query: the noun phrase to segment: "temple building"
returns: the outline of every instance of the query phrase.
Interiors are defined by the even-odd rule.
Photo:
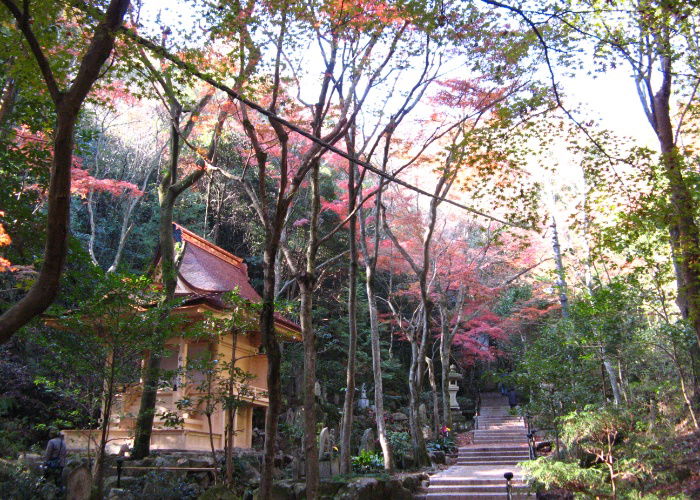
[[[251,312],[246,324],[255,325],[248,330],[235,333],[225,331],[218,333],[213,341],[211,337],[201,340],[176,334],[166,342],[166,356],[161,358],[161,373],[178,373],[162,383],[157,395],[156,412],[151,440],[151,449],[163,449],[197,451],[210,449],[208,421],[202,411],[179,411],[183,424],[176,427],[168,427],[162,417],[168,412],[177,412],[176,402],[186,398],[197,400],[197,376],[184,378],[182,373],[189,361],[205,357],[223,362],[230,362],[235,347],[236,366],[254,376],[247,384],[244,399],[249,403],[236,411],[234,446],[244,448],[252,447],[254,415],[261,427],[268,402],[267,393],[267,357],[261,350],[261,339],[257,327],[256,312]],[[187,323],[215,319],[230,319],[234,312],[222,299],[223,294],[236,290],[241,298],[254,303],[262,300],[250,283],[246,266],[242,259],[207,241],[179,225],[174,225],[174,239],[179,244],[182,254],[177,276],[176,297],[182,301],[172,314],[185,316]],[[108,447],[112,452],[133,443],[134,428],[142,391],[142,383],[128,385],[116,398],[110,426]],[[217,449],[224,449],[226,415],[219,405],[211,417],[214,444]],[[277,314],[275,320],[276,331],[282,340],[298,340],[300,335],[299,325]],[[95,430],[65,430],[64,434],[69,448],[86,448],[88,435],[95,441]],[[157,259],[155,269],[160,267]]]

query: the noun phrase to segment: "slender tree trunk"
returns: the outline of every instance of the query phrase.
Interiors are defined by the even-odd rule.
[[[179,160],[181,148],[181,136],[186,138],[192,130],[193,118],[199,114],[213,96],[210,92],[200,99],[183,131],[180,130],[180,120],[183,112],[182,107],[174,96],[169,81],[164,80],[163,85],[170,98],[170,156],[167,168],[162,177],[158,190],[160,210],[159,231],[160,268],[164,294],[160,304],[161,310],[159,333],[163,342],[170,332],[162,331],[168,319],[174,302],[179,262],[179,258],[176,254],[173,236],[174,208],[179,196],[198,181],[205,173],[205,163],[201,160],[197,161],[199,168],[179,179]],[[142,458],[150,454],[150,444],[160,373],[160,353],[152,350],[145,361],[143,377],[144,383],[136,425],[132,457]],[[220,111],[207,153],[208,161],[215,163],[218,142],[224,122],[228,115]]]
[[[428,371],[433,403],[433,433],[435,439],[440,435],[440,428],[439,405],[438,394],[433,361],[430,357],[426,357],[425,360]]]
[[[381,362],[381,354],[379,330],[377,302],[374,286],[375,272],[375,268],[374,261],[371,262],[365,258],[366,286],[370,323],[372,362],[374,389],[375,413],[375,420],[377,428],[377,433],[383,456],[385,469],[390,471],[394,468],[392,451],[388,440],[386,431],[385,414],[383,403],[383,386]]]
[[[10,122],[10,117],[13,110],[17,94],[17,89],[15,80],[13,78],[9,78],[5,82],[0,100],[0,140],[5,139],[13,126]]]
[[[349,236],[350,258],[348,273],[348,349],[346,371],[346,388],[341,425],[340,458],[340,473],[345,474],[351,473],[351,440],[354,404],[357,339],[357,273],[358,269],[356,237],[356,217],[352,216],[350,220]],[[355,165],[350,162],[348,186],[349,194],[348,209],[350,214],[355,208],[356,199],[355,186]],[[351,139],[348,143],[348,149],[351,153],[354,150]]]
[[[150,454],[150,443],[159,382],[161,358],[160,353],[151,350],[145,357],[142,377],[143,381],[143,390],[135,427],[135,435],[132,456],[137,459],[142,459]],[[158,194],[161,199],[161,209],[159,225],[159,239],[162,277],[165,293],[160,305],[163,309],[160,320],[164,324],[169,314],[169,308],[174,296],[176,283],[175,252],[173,240],[173,212],[175,199],[170,195],[169,186],[161,187]]]
[[[566,278],[566,274],[562,258],[557,225],[554,215],[551,216],[552,239],[552,248],[555,261],[557,276],[558,278],[556,284],[559,292],[559,296],[563,318],[568,319],[569,315],[567,287]]]
[[[317,499],[319,494],[319,455],[316,434],[316,397],[315,393],[316,377],[316,355],[315,334],[313,326],[313,294],[316,283],[315,273],[318,244],[318,228],[320,209],[320,182],[319,177],[320,161],[315,159],[311,171],[311,207],[305,269],[301,276],[297,277],[301,294],[300,317],[304,348],[304,441],[306,476],[306,499]]]
[[[94,482],[97,498],[102,498],[103,494],[104,472],[104,462],[106,451],[106,447],[108,440],[112,406],[114,395],[115,372],[114,359],[114,350],[109,355],[107,362],[108,366],[108,374],[105,383],[104,399],[102,413],[101,434],[99,447],[97,451],[93,472]]]
[[[317,444],[315,382],[316,360],[315,337],[312,324],[313,284],[311,277],[306,277],[298,280],[301,294],[301,306],[300,315],[304,347],[304,374],[303,381],[304,421],[304,448],[306,483],[306,498],[315,500],[318,496],[319,478],[319,452]]]
[[[226,416],[227,420],[226,425],[225,475],[226,484],[231,488],[233,485],[233,451],[235,434],[234,430],[236,412],[237,406],[227,408]],[[229,367],[229,380],[227,390],[228,401],[233,401],[234,395],[235,367],[237,360],[236,356],[238,332],[232,331],[232,352],[231,363]]]
[[[414,466],[421,467],[430,463],[424,439],[422,426],[420,421],[418,407],[420,403],[421,381],[420,373],[423,358],[420,357],[420,348],[415,342],[411,342],[411,362],[409,372],[409,423],[414,459]]]
[[[601,348],[601,352],[603,365],[608,376],[612,391],[614,403],[616,405],[621,405],[622,401],[619,387],[616,374],[611,362],[608,357],[606,352],[604,348]]]
[[[260,327],[263,343],[268,360],[267,382],[268,386],[268,406],[265,419],[265,432],[264,455],[261,473],[260,496],[262,500],[270,500],[272,486],[278,422],[281,409],[281,352],[274,328],[275,280],[275,275],[274,271],[279,242],[279,232],[276,238],[274,233],[268,235],[264,255],[264,278],[262,302],[262,307],[260,315]]]
[[[212,416],[210,412],[207,412],[206,415],[208,426],[208,430],[211,455],[212,455],[213,465],[216,466],[217,462],[214,442],[213,435]]]
[[[446,342],[446,336],[449,335],[448,329],[443,326],[443,330],[440,341],[441,380],[441,395],[442,401],[443,421],[446,426],[452,428],[451,415],[450,398],[448,389],[449,381],[450,345]]]

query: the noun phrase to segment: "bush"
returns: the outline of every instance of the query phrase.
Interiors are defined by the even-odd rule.
[[[563,488],[571,492],[609,493],[606,482],[606,476],[603,470],[595,468],[583,468],[578,463],[553,460],[548,457],[541,457],[533,461],[525,461],[522,465],[528,475],[535,479],[536,484],[546,489],[557,488]]]
[[[15,500],[53,500],[59,498],[59,491],[53,482],[47,481],[41,476],[23,467],[5,462],[0,462],[0,490],[2,497]]]
[[[394,459],[398,462],[408,455],[411,450],[411,440],[408,432],[400,431],[387,431],[387,437],[393,453]]]
[[[367,450],[361,450],[359,455],[351,457],[352,468],[355,473],[369,473],[375,471],[382,470],[384,466],[384,463],[382,454],[378,452],[371,452]]]
[[[448,435],[444,435],[432,440],[426,442],[426,447],[429,452],[437,451],[441,451],[447,454],[456,452],[457,448],[456,443],[454,437]]]

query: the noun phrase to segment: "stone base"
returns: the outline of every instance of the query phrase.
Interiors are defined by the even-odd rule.
[[[467,420],[466,419],[459,408],[451,408],[451,417],[452,425],[454,430],[461,430],[465,429]]]

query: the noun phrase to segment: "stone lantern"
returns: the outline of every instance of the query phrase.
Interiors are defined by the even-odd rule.
[[[450,396],[450,408],[453,410],[460,411],[460,408],[456,398],[457,393],[459,389],[458,382],[463,376],[459,373],[458,373],[455,366],[451,364],[450,369],[448,376],[448,389]]]

